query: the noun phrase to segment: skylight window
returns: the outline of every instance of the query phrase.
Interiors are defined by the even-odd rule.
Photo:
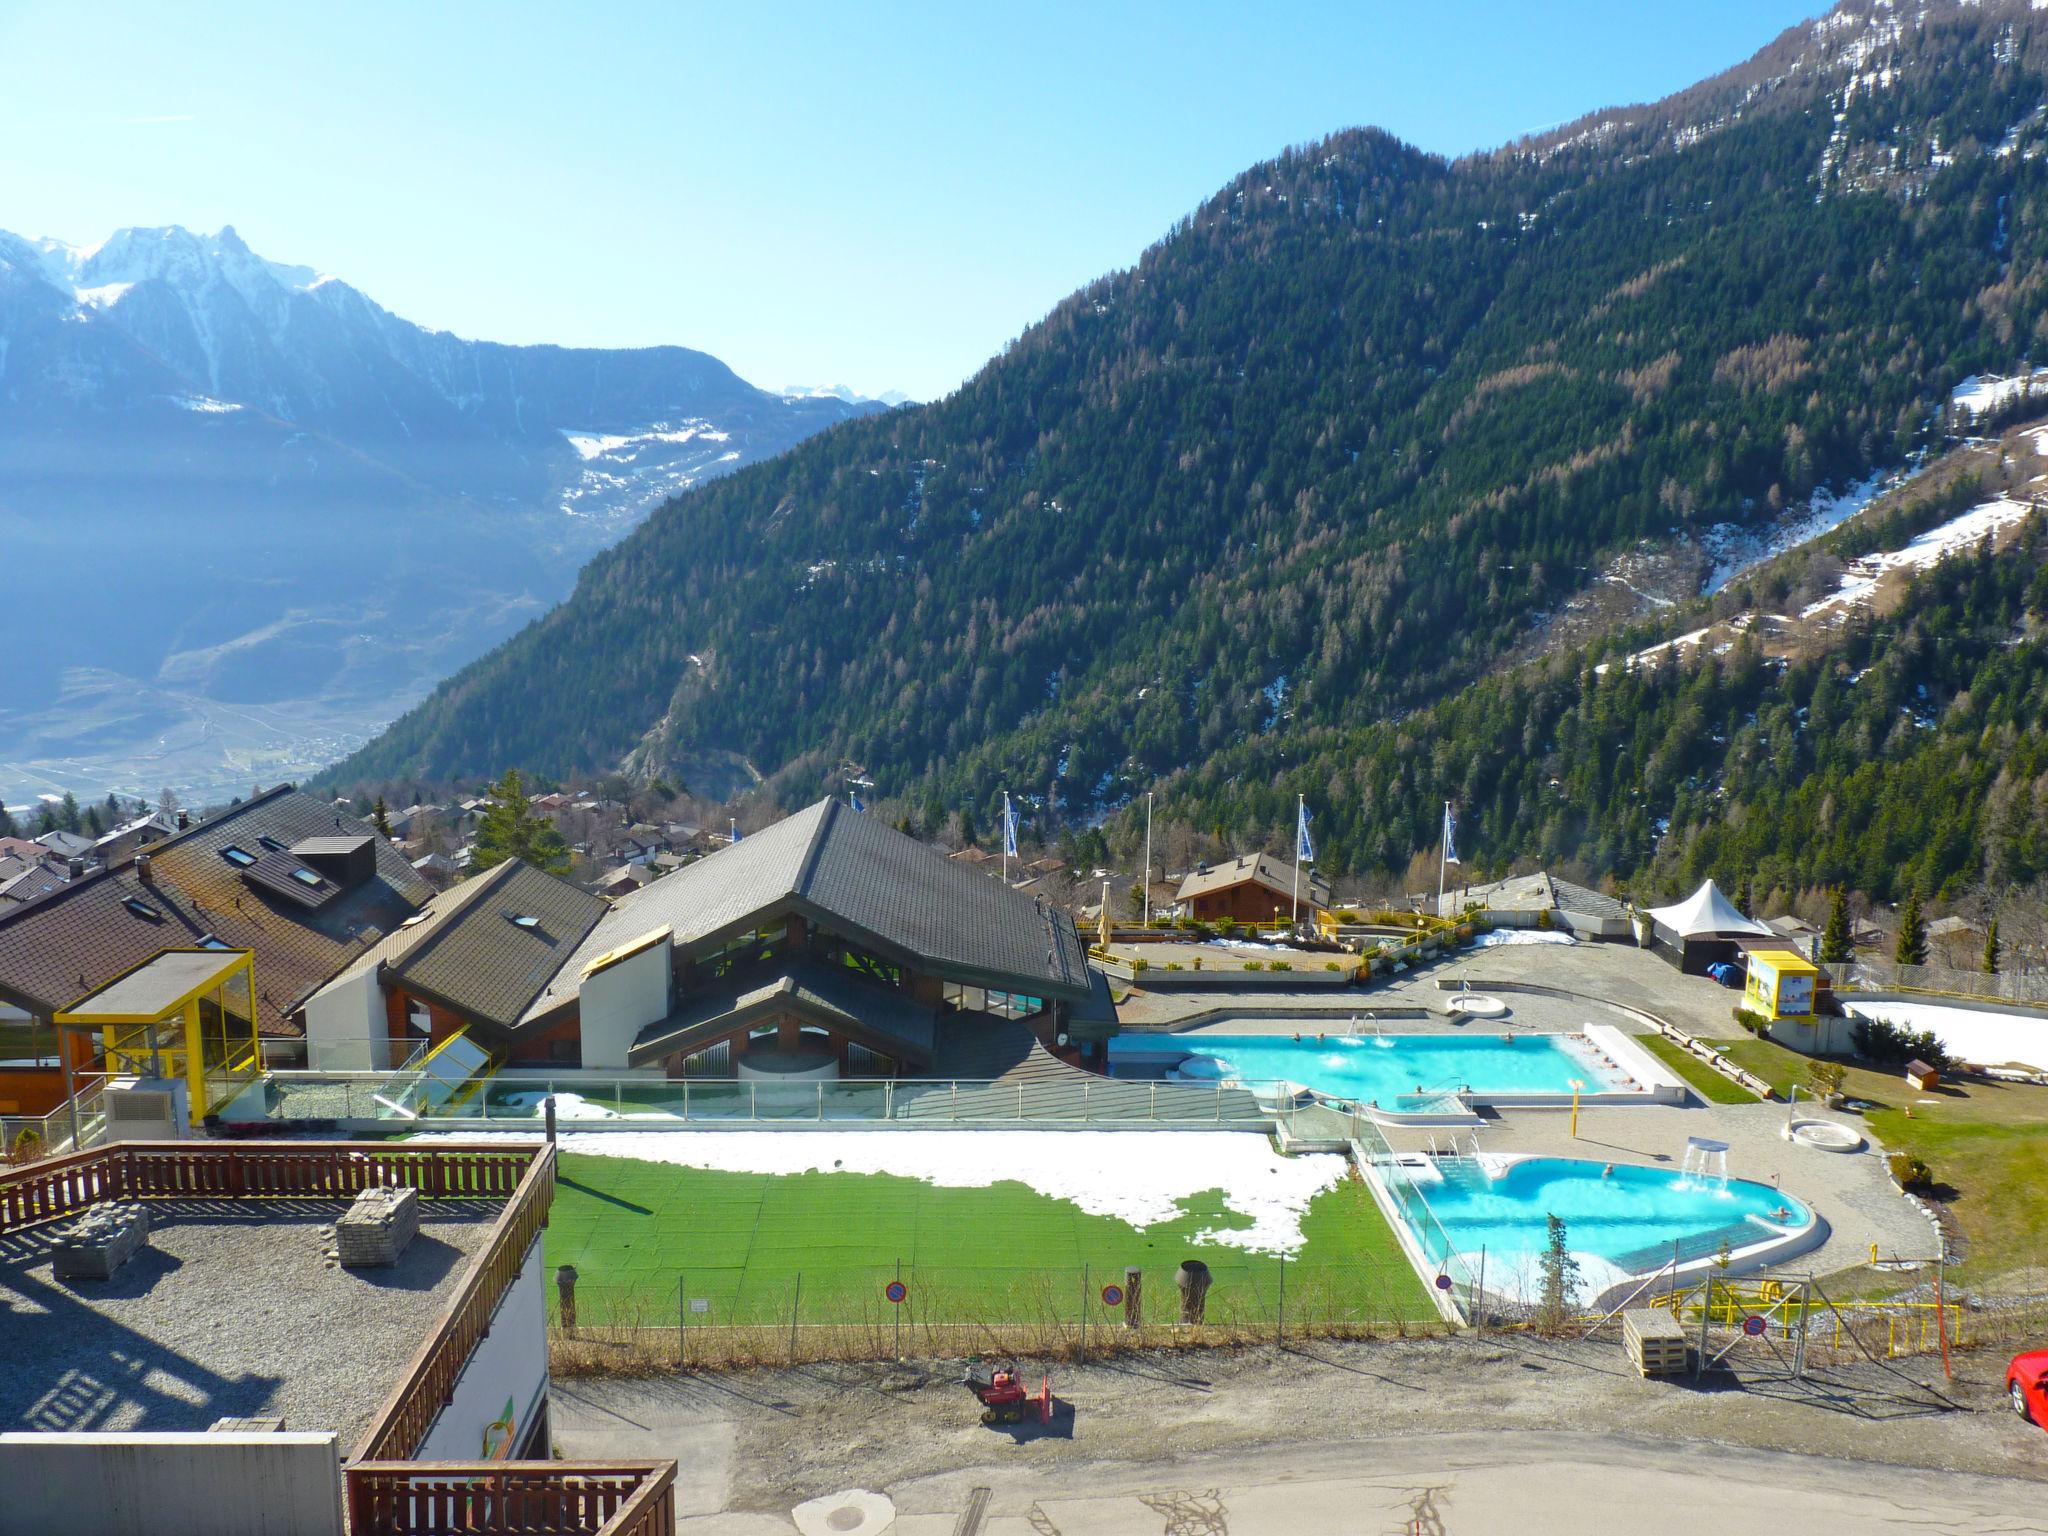
[[[152,921],[160,921],[162,916],[159,910],[147,902],[135,897],[124,899],[123,905],[133,914]]]
[[[259,844],[267,850],[273,852],[287,852],[287,845],[275,837],[265,834],[258,837]]]
[[[537,916],[526,914],[508,914],[508,919],[513,925],[529,931],[536,930],[540,927],[540,920]]]
[[[248,867],[258,862],[257,857],[239,846],[230,845],[221,849],[221,855],[227,862],[238,867]]]
[[[317,889],[323,884],[323,878],[312,870],[303,868],[296,868],[290,872],[292,878],[309,887]]]
[[[215,934],[210,932],[201,936],[196,942],[196,947],[203,950],[220,951],[226,951],[231,947]]]

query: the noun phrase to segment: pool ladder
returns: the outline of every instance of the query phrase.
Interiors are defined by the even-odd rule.
[[[1428,1152],[1432,1159],[1440,1163],[1470,1160],[1476,1163],[1481,1154],[1477,1133],[1472,1131],[1461,1141],[1455,1133],[1451,1134],[1445,1146],[1439,1147],[1434,1131],[1429,1138]]]

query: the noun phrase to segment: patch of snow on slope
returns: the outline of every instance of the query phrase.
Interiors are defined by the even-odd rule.
[[[204,414],[226,414],[241,411],[244,407],[237,403],[225,401],[202,395],[167,396],[173,404],[188,411]]]
[[[1821,537],[1853,518],[1901,477],[1880,472],[1839,492],[1823,489],[1816,492],[1803,509],[1796,511],[1762,534],[1752,533],[1732,524],[1718,524],[1702,536],[1702,543],[1716,562],[1702,586],[1703,595],[1715,594],[1744,572],[1780,554]]]
[[[1951,404],[1966,411],[1973,417],[1992,412],[2032,391],[2038,381],[2048,377],[2048,366],[2026,374],[2007,377],[1991,374],[1970,376],[1961,381],[1951,393]]]
[[[131,282],[112,282],[90,287],[80,287],[73,290],[78,303],[90,307],[107,307],[115,303],[135,285]]]
[[[1711,626],[1687,633],[1634,654],[1625,661],[1624,668],[1631,671],[1640,664],[1658,660],[1667,655],[1675,655],[1684,650],[1698,645],[1710,631]],[[1599,663],[1594,669],[1597,674],[1603,675],[1611,668],[1609,663]]]
[[[1982,504],[1937,527],[1920,534],[1899,550],[1866,555],[1852,563],[1842,576],[1838,591],[1804,608],[1801,617],[1812,617],[1829,610],[1867,602],[1883,577],[1894,570],[1920,571],[1931,567],[1944,558],[1974,548],[1978,542],[2024,520],[2034,509],[2031,505],[2001,498]]]
[[[1258,1252],[1292,1252],[1302,1245],[1301,1216],[1315,1196],[1343,1180],[1346,1160],[1332,1153],[1280,1157],[1265,1138],[1242,1132],[1072,1132],[922,1130],[782,1133],[696,1131],[563,1134],[561,1150],[728,1171],[779,1175],[807,1172],[881,1173],[918,1179],[943,1187],[983,1188],[1005,1181],[1020,1181],[1039,1193],[1142,1228],[1181,1217],[1182,1202],[1220,1189],[1229,1210],[1252,1219],[1250,1228],[1207,1231],[1197,1239]]]

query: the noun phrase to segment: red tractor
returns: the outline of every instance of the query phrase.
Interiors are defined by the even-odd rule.
[[[1042,1377],[1039,1392],[1029,1394],[1015,1361],[992,1362],[985,1368],[970,1360],[963,1380],[983,1406],[981,1421],[984,1425],[1019,1424],[1034,1407],[1040,1423],[1049,1423],[1052,1415],[1052,1398],[1048,1377]]]

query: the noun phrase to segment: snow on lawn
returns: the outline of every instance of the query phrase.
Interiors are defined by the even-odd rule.
[[[1894,570],[1923,571],[1949,555],[1970,550],[1984,537],[1996,534],[2026,518],[2034,508],[2027,504],[2000,498],[1982,504],[1937,527],[1916,536],[1903,549],[1865,556],[1853,562],[1841,576],[1839,591],[1803,609],[1801,617],[1812,617],[1833,608],[1867,601],[1883,576]]]
[[[558,1142],[567,1151],[742,1173],[790,1174],[808,1171],[893,1174],[954,1188],[984,1188],[1006,1179],[1141,1229],[1182,1215],[1180,1201],[1221,1189],[1228,1209],[1253,1218],[1252,1227],[1199,1233],[1197,1239],[1259,1252],[1293,1252],[1302,1245],[1301,1217],[1315,1196],[1343,1180],[1347,1161],[1336,1153],[1279,1157],[1265,1137],[1242,1132],[955,1131],[951,1130],[804,1132],[685,1132],[563,1133]]]
[[[1900,1001],[1859,1002],[1843,998],[1844,1010],[1855,1017],[1881,1019],[1915,1031],[1932,1030],[1952,1058],[1992,1066],[2018,1062],[2048,1072],[2048,1019],[1978,1010],[1959,1006]]]

